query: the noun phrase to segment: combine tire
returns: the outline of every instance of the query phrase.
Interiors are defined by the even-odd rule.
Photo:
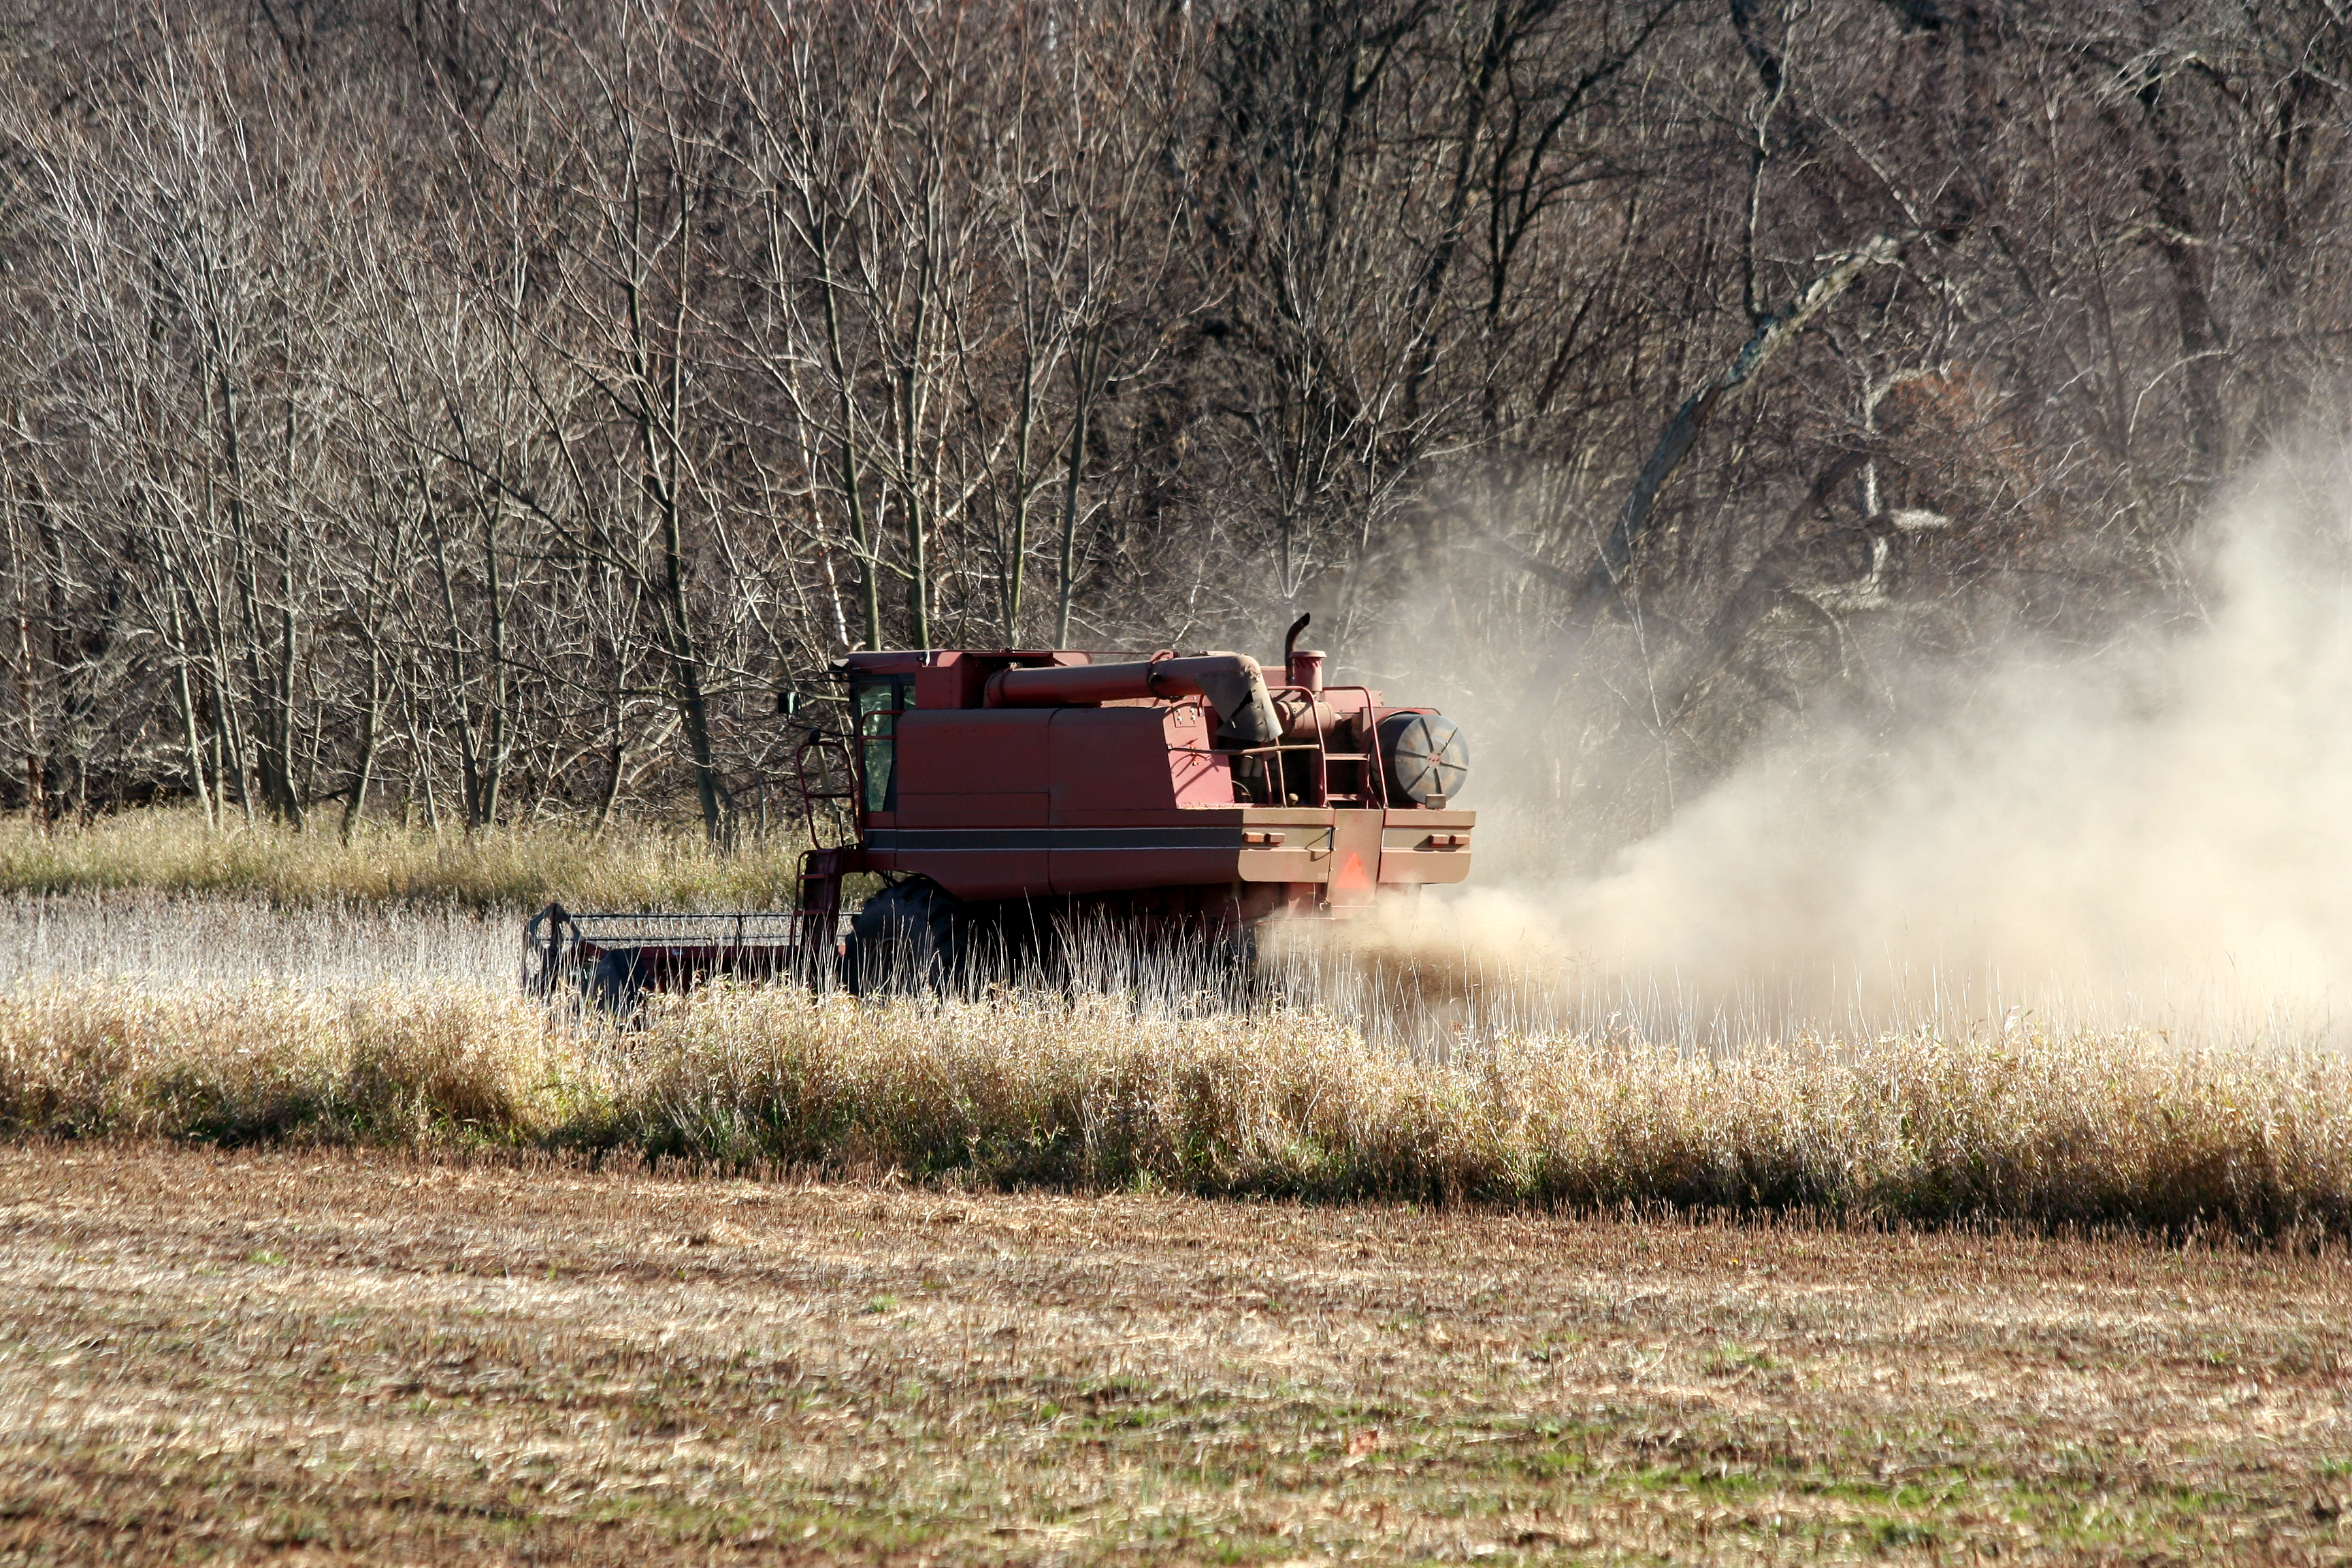
[[[914,879],[887,888],[867,900],[854,918],[844,949],[843,984],[855,995],[969,989],[973,957],[972,925],[961,901],[932,882]]]
[[[1263,1000],[1270,989],[1261,965],[1257,927],[1254,924],[1241,924],[1213,938],[1212,949],[1214,974],[1229,1005],[1244,1009]]]
[[[635,949],[619,949],[601,953],[586,981],[584,994],[592,1005],[614,1019],[625,1022],[635,1020],[643,1005],[646,987],[640,953]]]

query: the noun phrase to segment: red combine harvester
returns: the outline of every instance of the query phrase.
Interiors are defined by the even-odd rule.
[[[709,975],[819,978],[831,969],[852,989],[944,982],[985,964],[1047,952],[1050,933],[1079,923],[1144,937],[1194,937],[1247,953],[1256,923],[1276,917],[1350,917],[1382,898],[1466,878],[1475,814],[1451,805],[1467,776],[1467,749],[1456,726],[1432,709],[1390,706],[1370,687],[1325,685],[1322,653],[1295,647],[1304,616],[1286,644],[1286,685],[1269,685],[1255,659],[1234,653],[1109,657],[1067,650],[930,650],[852,653],[831,672],[846,685],[846,731],[808,730],[796,761],[813,848],[803,857],[797,911],[758,915],[578,915],[550,905],[526,927],[526,983],[543,992],[574,984],[609,1005],[628,1006],[644,989],[680,989]],[[871,872],[886,882],[840,931],[844,877]],[[825,845],[826,816],[840,819],[842,843]]]

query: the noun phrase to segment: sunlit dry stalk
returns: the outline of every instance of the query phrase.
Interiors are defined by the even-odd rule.
[[[768,1163],[898,1169],[917,1177],[1080,1188],[1165,1187],[1205,1193],[1821,1212],[1891,1219],[2352,1233],[2352,1068],[2331,1055],[2184,1053],[2147,1037],[1892,1038],[1853,1052],[1800,1044],[1718,1059],[1587,1039],[1507,1037],[1433,1063],[1374,1044],[1320,1013],[1282,1009],[1187,1016],[1102,995],[869,1003],[778,990],[712,993],[656,1007],[635,1032],[567,1023],[515,999],[459,987],[320,996],[263,987],[157,994],[55,983],[19,990],[0,1007],[0,1119],[14,1133],[623,1148],[739,1167]]]
[[[0,892],[51,893],[136,889],[179,894],[260,893],[284,904],[329,901],[454,902],[478,908],[520,908],[559,898],[578,908],[763,908],[790,901],[802,845],[794,839],[755,844],[721,856],[698,834],[642,826],[593,837],[573,824],[488,828],[474,834],[408,832],[383,826],[365,827],[347,842],[320,832],[298,833],[264,823],[212,830],[194,811],[160,809],[101,817],[88,826],[47,825],[18,816],[0,818]]]
[[[236,1143],[277,1140],[423,1142],[463,1138],[505,1141],[530,1135],[563,1097],[563,1073],[574,1058],[544,1013],[523,1003],[462,987],[338,994],[259,986],[159,992],[63,982],[0,997],[0,1121],[18,1133],[190,1138]]]

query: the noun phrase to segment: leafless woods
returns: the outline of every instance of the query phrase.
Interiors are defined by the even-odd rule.
[[[54,813],[162,796],[331,827],[382,812],[461,828],[550,813],[684,808],[722,841],[769,820],[786,773],[772,694],[858,645],[1258,646],[1306,607],[1358,667],[1409,670],[1430,698],[1500,715],[1556,768],[1548,793],[1642,827],[1663,805],[1628,756],[1718,769],[1775,713],[1871,696],[1874,661],[1958,658],[2010,626],[2094,633],[2122,607],[2189,604],[2181,534],[2222,477],[2340,409],[2347,290],[2344,162],[2352,28],[2327,0],[2232,7],[1919,0],[207,0],[44,6],[16,0],[0,40],[0,740],[6,804]]]

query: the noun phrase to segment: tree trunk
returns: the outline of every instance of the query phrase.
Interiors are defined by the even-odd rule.
[[[205,751],[201,739],[196,702],[190,676],[191,653],[185,636],[179,584],[175,581],[165,584],[169,606],[168,623],[173,645],[174,690],[179,703],[191,785],[208,828],[217,828],[218,820],[207,773]]]
[[[1574,659],[1603,610],[1622,597],[1635,552],[1651,531],[1655,500],[1723,403],[1754,382],[1772,358],[1825,306],[1843,292],[1868,268],[1893,260],[1902,248],[1899,239],[1882,235],[1837,260],[1783,310],[1759,318],[1753,333],[1721,373],[1678,408],[1660,436],[1582,583],[1550,655],[1555,665]]]
[[[1080,493],[1088,436],[1095,370],[1099,359],[1099,332],[1089,331],[1073,357],[1074,403],[1061,511],[1058,597],[1055,647],[1068,647],[1071,644],[1076,584]]]
[[[348,845],[364,809],[366,796],[373,781],[373,773],[376,756],[382,701],[380,658],[372,647],[370,654],[367,700],[363,714],[354,780],[341,827],[341,840]]]

